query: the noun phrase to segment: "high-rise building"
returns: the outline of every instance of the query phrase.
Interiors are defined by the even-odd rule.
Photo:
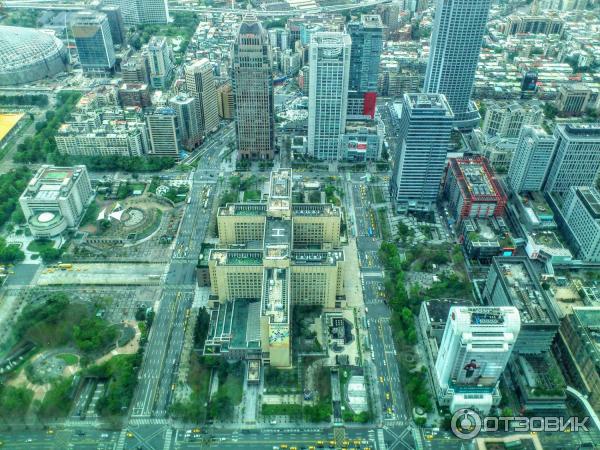
[[[120,7],[123,15],[123,21],[126,26],[133,26],[141,24],[166,24],[169,20],[168,0],[102,0],[103,5],[115,5]]]
[[[150,141],[150,150],[149,154],[156,156],[179,158],[180,134],[178,120],[176,111],[172,108],[166,107],[161,107],[156,109],[153,113],[146,116]]]
[[[507,179],[507,183],[516,194],[527,191],[540,191],[551,160],[556,140],[553,135],[549,135],[542,127],[524,126],[521,132],[518,143],[512,158],[509,169]]]
[[[557,141],[544,185],[544,191],[558,193],[567,193],[571,186],[593,186],[600,169],[600,123],[593,124],[557,124],[554,130],[554,135]]]
[[[424,91],[430,93],[440,93],[445,95],[455,117],[455,126],[459,128],[473,128],[478,124],[479,116],[476,106],[470,101],[481,46],[490,6],[490,0],[437,0],[429,57],[424,86]]]
[[[165,24],[169,22],[170,17],[169,15],[168,0],[137,0],[140,8],[140,16],[143,24]]]
[[[450,144],[450,137],[454,119],[452,111],[443,94],[436,94],[412,93],[404,95],[402,103],[395,103],[396,114],[399,119],[399,131],[400,147],[395,157],[393,172],[390,182],[390,193],[393,199],[397,210],[401,211],[412,210],[430,210],[436,201],[443,175],[447,152]]]
[[[185,93],[181,93],[169,99],[169,106],[174,109],[177,114],[181,142],[184,148],[191,150],[199,145],[202,139],[202,134],[198,117],[197,99]]]
[[[260,359],[263,363],[278,367],[289,367],[292,363],[291,314],[294,305],[307,305],[320,306],[330,310],[340,306],[339,296],[344,292],[343,270],[344,266],[344,252],[340,247],[341,209],[331,204],[300,204],[292,202],[293,177],[290,168],[272,171],[268,201],[256,203],[233,203],[220,208],[217,215],[219,246],[210,252],[204,263],[208,268],[212,296],[209,304],[211,319],[214,323],[205,342],[205,352],[235,359]]]
[[[400,3],[396,2],[390,2],[392,3],[380,4],[377,7],[377,12],[379,12],[381,16],[383,25],[385,25],[386,38],[389,38],[391,34],[392,34],[398,31],[399,25]]]
[[[186,87],[187,92],[196,99],[197,116],[199,120],[200,133],[205,136],[209,133],[214,131],[219,127],[218,99],[213,72],[212,65],[208,59],[204,58],[184,67]]]
[[[381,51],[383,47],[383,24],[379,15],[374,14],[370,15],[361,15],[360,20],[353,21],[347,24],[346,28],[351,40],[349,84],[349,90],[356,93],[355,97],[359,98],[358,108],[349,108],[349,115],[360,115],[374,117],[376,102]]]
[[[59,235],[68,228],[73,229],[77,227],[94,195],[87,171],[86,166],[82,165],[71,167],[60,167],[44,165],[38,170],[18,200],[32,235],[37,238],[51,238]]]
[[[576,255],[580,259],[591,262],[600,262],[600,194],[595,187],[576,187],[572,186],[566,196],[562,211],[565,224],[565,235]]]
[[[439,403],[449,407],[450,411],[454,412],[462,408],[471,408],[487,414],[492,406],[499,403],[500,395],[498,388],[499,380],[507,365],[521,328],[521,320],[518,309],[512,306],[496,307],[468,307],[452,306],[450,311],[438,353],[433,377]]]
[[[518,309],[521,319],[521,329],[513,351],[522,354],[538,354],[549,351],[559,326],[559,321],[555,306],[539,283],[539,277],[528,257],[497,257],[493,258],[483,292],[484,302],[490,306],[513,306]]]
[[[237,144],[240,158],[247,159],[273,159],[275,148],[274,132],[275,128],[274,117],[274,93],[271,50],[267,33],[255,16],[247,15],[243,20],[232,48],[232,83],[234,95],[234,108]]]
[[[160,89],[165,89],[169,87],[171,77],[173,69],[173,58],[171,49],[165,37],[161,37],[153,36],[149,42],[147,47],[148,55],[147,54],[150,76],[150,83],[153,88]]]
[[[312,35],[310,43],[310,56],[308,122],[308,154],[315,158],[325,160],[338,160],[347,114],[351,40],[348,34],[340,32],[317,32]]]
[[[85,72],[92,73],[104,74],[113,70],[116,60],[108,18],[104,13],[81,11],[73,15],[71,26],[71,32],[75,42],[80,63]]]
[[[120,6],[114,5],[106,5],[102,7],[99,10],[107,16],[112,39],[114,45],[121,45],[125,43],[126,37],[126,32],[122,14]]]

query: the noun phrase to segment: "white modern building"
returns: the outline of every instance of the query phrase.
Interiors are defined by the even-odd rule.
[[[500,307],[467,307],[453,306],[450,310],[434,369],[434,384],[436,388],[438,400],[441,405],[448,406],[452,413],[462,408],[471,408],[487,414],[492,406],[499,403],[501,397],[498,388],[499,380],[509,360],[520,329],[520,318],[518,309],[512,306]]]
[[[566,194],[572,186],[593,186],[600,170],[600,124],[569,124],[556,124],[554,135],[557,141],[544,186],[544,191],[555,193]]]
[[[590,262],[600,262],[600,193],[593,187],[587,187],[571,187],[569,192],[566,197],[562,211],[568,237],[578,258]]]
[[[60,235],[63,231],[77,227],[94,195],[85,165],[64,168],[47,165],[42,165],[19,198],[19,202],[32,235],[37,238],[50,238]]]
[[[542,127],[524,126],[520,134],[518,142],[510,164],[507,179],[507,183],[515,193],[519,193],[527,191],[540,191],[542,187],[552,156],[556,142],[555,136],[548,134]]]
[[[169,83],[173,69],[173,58],[172,51],[165,37],[161,37],[153,36],[149,42],[147,47],[148,53],[148,63],[150,75],[150,83],[153,88],[158,89],[165,89],[169,87]]]
[[[526,103],[508,102],[490,100],[485,102],[486,109],[482,126],[482,130],[488,137],[513,138],[518,138],[523,126],[530,125],[541,125],[543,118],[543,111],[541,105],[537,102]]]
[[[204,58],[185,66],[184,69],[186,88],[189,94],[196,99],[197,116],[199,120],[199,128],[200,134],[205,136],[209,133],[214,131],[219,127],[218,100],[212,65],[208,59]]]
[[[398,136],[401,142],[400,147],[396,155],[390,183],[390,194],[394,200],[395,206],[398,211],[416,210],[429,210],[436,202],[444,171],[447,152],[449,148],[451,131],[453,126],[454,116],[450,107],[444,95],[440,94],[410,93],[404,95],[402,103],[394,103],[394,109],[395,121],[398,128]]]
[[[309,52],[309,83],[308,154],[315,158],[325,160],[339,160],[340,148],[345,127],[347,114],[351,40],[348,34],[340,32],[316,32],[311,37]]]
[[[490,0],[436,0],[436,8],[432,34],[429,58],[424,85],[424,92],[444,94],[454,114],[457,128],[473,128],[478,124],[479,116],[476,106],[470,101],[481,47],[490,5]]]

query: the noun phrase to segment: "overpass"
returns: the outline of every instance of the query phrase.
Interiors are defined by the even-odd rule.
[[[570,386],[567,386],[566,393],[570,394],[576,398],[585,409],[589,416],[592,422],[596,429],[600,431],[600,419],[589,402],[586,397],[577,390]]]
[[[259,17],[289,17],[304,14],[333,13],[347,11],[355,9],[374,6],[391,2],[391,0],[369,0],[369,1],[352,4],[339,5],[302,9],[279,10],[271,11],[259,9],[253,9],[231,8],[223,7],[219,8],[195,6],[178,6],[174,5],[169,7],[170,11],[205,13],[228,13],[242,16],[250,12]],[[4,9],[33,9],[46,10],[69,11],[77,11],[87,9],[91,6],[81,3],[67,3],[59,4],[45,0],[8,0],[4,2]]]

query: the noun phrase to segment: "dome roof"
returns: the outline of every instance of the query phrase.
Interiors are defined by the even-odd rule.
[[[32,28],[5,26],[0,26],[0,78],[11,74],[15,75],[19,83],[19,75],[25,71],[30,72],[24,81],[31,81],[53,75],[58,72],[61,65],[63,70],[66,59],[66,51],[62,42],[51,34]]]

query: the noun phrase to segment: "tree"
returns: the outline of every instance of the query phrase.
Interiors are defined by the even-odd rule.
[[[29,407],[34,393],[30,390],[22,387],[4,386],[0,386],[0,414],[6,419],[23,418]]]
[[[24,253],[21,251],[17,245],[7,245],[4,238],[0,237],[0,263],[5,264],[11,264],[16,263],[22,261],[25,257]]]
[[[43,261],[43,262],[47,264],[56,262],[60,260],[63,252],[61,249],[49,248],[45,248],[39,251],[39,253]]]

